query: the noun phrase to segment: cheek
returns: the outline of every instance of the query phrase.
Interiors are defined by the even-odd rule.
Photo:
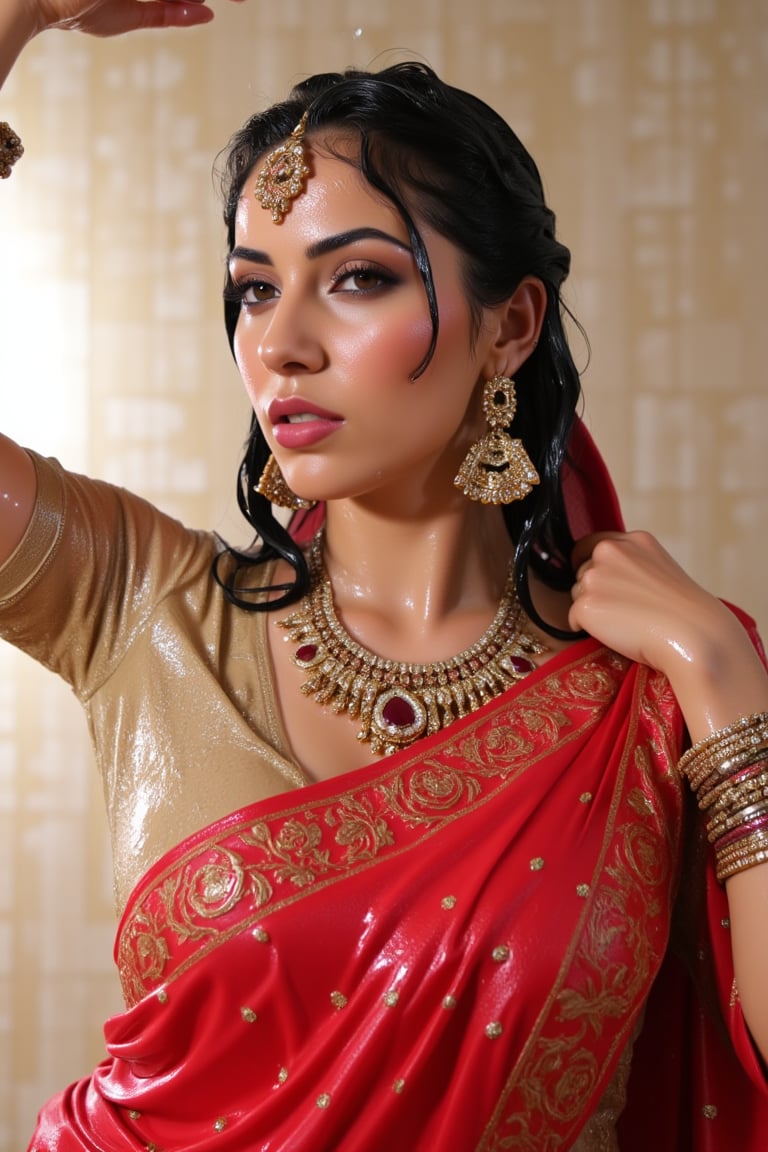
[[[433,335],[429,317],[405,310],[396,315],[379,318],[373,322],[351,325],[338,333],[335,349],[336,358],[350,370],[356,370],[362,386],[368,381],[383,378],[393,384],[404,379],[410,382],[410,378],[420,365],[429,347]]]
[[[440,323],[439,338],[436,354],[453,358],[459,355],[466,364],[475,359],[472,321],[464,295],[454,292],[444,294],[438,300]]]
[[[254,371],[256,364],[254,359],[252,342],[244,332],[244,326],[241,320],[236,328],[233,343],[234,358],[243,383],[249,396],[253,397],[255,381],[257,377]]]

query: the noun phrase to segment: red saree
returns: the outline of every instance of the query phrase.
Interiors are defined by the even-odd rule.
[[[151,870],[133,893],[118,932],[116,951],[128,1007],[105,1028],[110,1056],[91,1078],[72,1087],[45,1109],[31,1146],[37,1150],[220,1149],[311,1150],[569,1148],[601,1098],[635,1027],[666,950],[682,829],[682,788],[673,770],[682,737],[677,708],[663,679],[585,640],[484,708],[435,737],[372,767],[241,810],[179,845]]]
[[[243,808],[179,843],[149,870],[133,891],[117,933],[116,952],[128,1008],[105,1026],[108,1056],[91,1077],[72,1086],[44,1108],[30,1146],[35,1152],[484,1152],[525,1152],[609,1152],[632,1039],[639,1031],[619,1137],[621,1152],[760,1152],[768,1148],[768,1112],[759,1068],[733,994],[725,895],[713,881],[699,893],[694,880],[708,873],[704,859],[687,860],[688,798],[674,768],[684,739],[679,711],[663,678],[586,640],[561,653],[504,695],[430,739],[373,766]],[[613,492],[581,426],[568,480],[569,510],[575,534],[619,525]],[[619,1097],[604,1135],[579,1136],[614,1093]],[[678,888],[689,923],[673,915]],[[677,956],[692,957],[693,982]]]

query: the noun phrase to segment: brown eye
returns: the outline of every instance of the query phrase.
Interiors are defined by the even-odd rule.
[[[361,290],[367,290],[377,286],[382,282],[380,276],[369,269],[354,272],[348,277],[353,283],[355,288]]]
[[[276,293],[274,286],[266,282],[260,281],[253,281],[248,284],[243,286],[240,291],[240,298],[243,304],[256,304],[265,302],[273,299]]]
[[[340,269],[333,279],[333,286],[334,290],[361,294],[376,291],[388,285],[395,283],[395,276],[378,267],[366,264],[352,267],[347,266]]]

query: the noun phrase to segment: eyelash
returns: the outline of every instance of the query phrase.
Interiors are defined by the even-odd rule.
[[[259,279],[251,279],[240,282],[231,280],[224,289],[224,299],[239,304],[243,307],[266,302],[264,301],[247,301],[245,298],[249,290],[255,288],[265,288],[269,289],[273,287],[269,282]]]
[[[369,288],[358,288],[351,290],[356,294],[365,294],[376,291],[382,287],[397,283],[397,277],[388,272],[378,265],[363,262],[355,264],[346,265],[337,271],[332,278],[332,285],[336,287],[345,280],[357,276],[370,276],[378,282]]]
[[[331,278],[331,286],[335,289],[346,280],[358,276],[370,276],[376,281],[370,288],[355,288],[348,290],[351,295],[366,295],[377,291],[386,286],[397,283],[397,277],[378,266],[367,263],[358,263],[340,268]],[[246,300],[246,294],[253,288],[274,289],[274,286],[267,281],[259,278],[253,278],[242,282],[230,281],[224,292],[224,300],[233,301],[243,307],[256,306],[270,301]]]

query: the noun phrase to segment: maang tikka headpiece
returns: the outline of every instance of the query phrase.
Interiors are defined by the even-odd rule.
[[[300,121],[286,142],[275,148],[267,155],[256,182],[255,197],[265,209],[271,210],[274,223],[281,223],[293,200],[303,192],[305,179],[309,174],[303,140],[309,111],[305,111]]]

